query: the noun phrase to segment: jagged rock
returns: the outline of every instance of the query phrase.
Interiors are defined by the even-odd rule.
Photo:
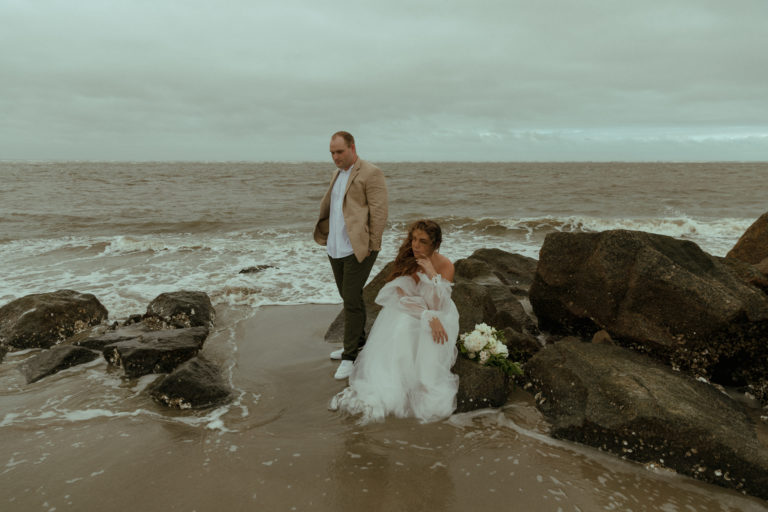
[[[468,258],[459,260],[455,263],[457,285],[468,281],[487,290],[494,308],[486,309],[482,314],[482,320],[474,323],[484,322],[500,329],[511,327],[521,332],[538,333],[538,329],[520,302],[520,297],[528,294],[528,284],[532,280],[534,272],[524,279],[511,265],[509,272],[505,270],[505,262],[510,265],[528,264],[527,260],[520,260],[525,257],[498,250],[480,249]],[[454,292],[453,297],[459,307],[458,300],[464,292],[460,289]],[[465,313],[478,317],[477,312],[466,312],[459,308],[460,314]],[[463,333],[466,326],[471,330],[475,323],[470,326],[461,325]]]
[[[207,294],[200,291],[179,291],[160,294],[150,303],[144,316],[144,323],[151,326],[153,320],[157,323],[156,328],[185,328],[203,326],[209,329],[213,327],[215,319],[215,311]]]
[[[542,329],[561,334],[576,334],[589,339],[599,329],[605,329],[616,343],[646,352],[667,363],[696,375],[703,375],[718,383],[730,385],[751,385],[758,389],[767,378],[768,356],[768,296],[758,289],[743,282],[725,265],[699,248],[696,244],[661,235],[631,231],[618,230],[599,233],[552,233],[547,236],[540,252],[540,262],[530,292],[530,300]]]
[[[94,295],[81,293],[71,290],[59,290],[55,292],[29,295],[15,300],[0,308],[0,344],[16,349],[37,348],[48,348],[91,326],[105,321],[108,316],[107,310]]]
[[[515,295],[519,297],[523,297],[528,295],[529,288],[533,281],[538,263],[535,259],[494,248],[483,248],[475,251],[467,260],[473,260],[485,262],[500,281]],[[472,278],[466,274],[465,277]]]
[[[506,402],[509,391],[510,378],[506,373],[497,367],[481,365],[459,355],[452,370],[459,378],[459,386],[457,394],[457,405],[456,412],[465,412],[481,408],[494,407],[499,407]]]
[[[240,270],[239,273],[242,274],[258,273],[271,268],[275,268],[274,266],[270,265],[262,264],[264,265],[258,265],[245,268]]]
[[[474,328],[476,324],[484,322],[494,326],[492,319],[497,315],[497,310],[490,290],[481,284],[467,280],[460,276],[456,276],[454,286],[452,292],[452,298],[456,306],[459,313],[459,333],[471,332]]]
[[[729,268],[745,283],[758,288],[768,293],[768,277],[765,272],[768,268],[763,268],[768,266],[763,264],[762,262],[755,265],[750,264],[734,258],[718,258],[716,259]],[[768,258],[764,261],[768,264]]]
[[[726,258],[734,258],[754,265],[759,263],[768,257],[768,212],[757,219],[745,232],[740,238],[732,249],[727,253]]]
[[[87,336],[68,339],[66,343],[91,349],[101,351],[105,346],[117,343],[136,339],[147,333],[155,331],[147,326],[143,323],[136,323],[125,327],[121,327],[117,329],[102,332],[98,331],[91,333]]]
[[[754,268],[764,275],[762,276],[767,276],[768,278],[768,257],[767,257],[760,262],[754,265]]]
[[[587,343],[571,338],[547,347],[525,364],[525,375],[533,384],[538,407],[551,422],[553,437],[567,439],[599,448],[639,462],[659,464],[691,477],[768,499],[768,447],[759,441],[754,426],[740,405],[710,385],[693,379],[639,354],[620,347]]]
[[[208,334],[207,327],[199,326],[185,329],[166,330],[146,332],[127,340],[121,341],[104,346],[102,353],[107,361],[112,365],[123,368],[126,376],[133,378],[152,373],[168,373],[184,362],[198,354]]]
[[[543,347],[540,341],[531,334],[523,333],[512,328],[508,327],[503,329],[505,340],[505,344],[508,349],[510,359],[517,362],[525,362],[538,352]]]
[[[152,399],[164,406],[179,409],[205,408],[225,403],[231,396],[231,389],[222,376],[219,368],[209,361],[201,357],[196,357],[184,363],[168,375],[159,377],[149,386],[148,390]]]
[[[62,345],[43,351],[36,356],[27,361],[21,370],[25,377],[28,384],[34,382],[68,368],[89,362],[99,357],[98,353],[83,347],[79,347],[70,345]]]

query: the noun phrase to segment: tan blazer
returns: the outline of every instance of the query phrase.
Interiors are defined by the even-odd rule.
[[[369,251],[381,251],[382,235],[386,225],[388,213],[387,191],[384,176],[381,170],[368,162],[358,158],[351,170],[344,197],[342,209],[347,231],[356,259],[361,263],[367,256]],[[329,231],[330,201],[332,189],[339,173],[338,169],[334,174],[327,192],[321,202],[319,218],[314,229],[314,240],[321,245],[326,245]]]

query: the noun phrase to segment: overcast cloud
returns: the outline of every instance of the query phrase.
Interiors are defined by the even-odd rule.
[[[440,0],[339,1],[335,0],[118,1],[104,0],[50,1],[0,0],[0,159],[169,160],[326,160],[330,133],[343,128],[355,134],[361,156],[375,161],[438,160],[768,160],[768,1],[648,0]]]

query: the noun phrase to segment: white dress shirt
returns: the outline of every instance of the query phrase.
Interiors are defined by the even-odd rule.
[[[340,170],[331,193],[329,224],[329,231],[327,243],[327,251],[330,257],[336,259],[346,257],[354,253],[347,231],[343,214],[343,203],[347,185],[351,172],[351,166],[348,170]]]

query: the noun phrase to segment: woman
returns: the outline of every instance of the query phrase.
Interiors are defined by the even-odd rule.
[[[423,422],[435,421],[449,416],[455,410],[459,378],[451,372],[457,353],[455,343],[458,333],[458,312],[451,298],[451,289],[455,270],[450,260],[438,252],[441,242],[441,229],[434,221],[421,220],[412,224],[395,260],[392,273],[376,298],[376,302],[383,307],[372,328],[365,347],[357,358],[347,387],[332,399],[329,408],[362,415],[360,422],[381,421],[390,413],[398,417],[414,417]]]

